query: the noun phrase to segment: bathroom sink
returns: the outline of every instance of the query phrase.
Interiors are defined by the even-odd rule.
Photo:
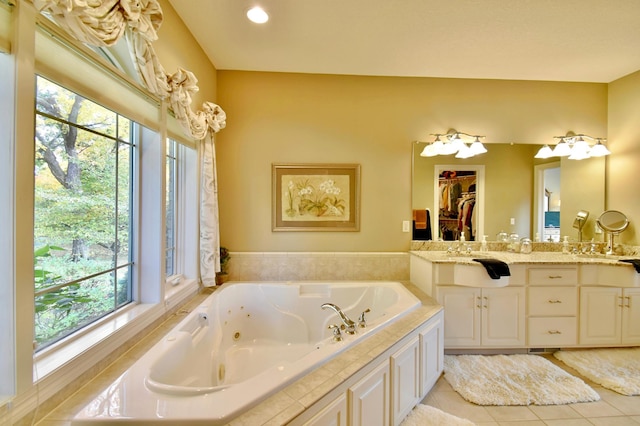
[[[453,265],[453,284],[460,286],[482,288],[494,288],[505,287],[509,285],[510,280],[510,276],[503,276],[498,279],[494,279],[490,277],[484,266],[476,262],[468,264],[457,264]]]
[[[623,288],[636,287],[640,287],[640,273],[636,272],[632,265],[626,266],[621,262],[616,264],[596,264],[583,266],[583,284]]]

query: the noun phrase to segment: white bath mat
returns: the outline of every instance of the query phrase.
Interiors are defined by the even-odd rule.
[[[618,348],[616,349],[596,349],[568,351],[556,351],[554,356],[592,381],[623,395],[640,395],[640,348]]]
[[[464,399],[479,405],[555,405],[600,400],[599,395],[580,379],[571,375],[544,358],[536,355],[494,355],[490,356],[474,355],[445,355],[444,360],[444,378]]]
[[[401,424],[401,426],[474,426],[475,424],[469,420],[457,417],[431,406],[420,404],[414,408]]]

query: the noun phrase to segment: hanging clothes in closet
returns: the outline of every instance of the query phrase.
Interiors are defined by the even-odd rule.
[[[475,172],[444,171],[440,174],[439,181],[439,230],[440,235],[443,240],[458,240],[463,232],[468,241],[474,241],[476,236],[475,213],[475,186],[476,176]]]

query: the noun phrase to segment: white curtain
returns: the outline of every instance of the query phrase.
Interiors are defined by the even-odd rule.
[[[193,73],[180,68],[172,75],[167,74],[157,58],[152,44],[158,37],[157,32],[162,22],[162,9],[156,0],[32,0],[37,10],[53,19],[58,25],[79,41],[99,47],[110,47],[124,36],[127,41],[132,58],[141,79],[149,91],[163,99],[168,99],[177,119],[188,136],[200,141],[201,178],[200,183],[200,273],[203,286],[215,286],[215,274],[220,271],[220,250],[215,145],[214,134],[226,126],[226,114],[218,105],[206,101],[200,110],[193,112],[191,94],[198,91],[197,80]]]

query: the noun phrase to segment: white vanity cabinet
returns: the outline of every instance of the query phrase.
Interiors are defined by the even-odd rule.
[[[573,346],[577,345],[578,286],[578,267],[572,266],[570,267],[529,267],[528,276],[529,285],[527,297],[528,318],[527,325],[528,347],[552,347]]]
[[[345,394],[342,394],[307,421],[303,423],[306,426],[347,426],[347,417],[348,413],[347,408],[347,399]]]
[[[350,425],[359,426],[386,426],[390,424],[390,392],[389,361],[385,360],[364,378],[347,391],[350,410]]]
[[[444,348],[503,347],[521,347],[525,345],[525,287],[512,286],[499,288],[476,288],[470,287],[438,285],[436,290],[438,302],[444,306],[445,315],[444,324]]]
[[[419,337],[415,336],[410,342],[390,357],[391,365],[392,391],[392,408],[393,424],[399,424],[409,413],[412,409],[420,400],[420,352]]]
[[[420,329],[419,333],[420,355],[419,374],[420,372],[420,400],[423,399],[435,384],[443,371],[444,357],[444,314],[441,310],[437,315],[432,318],[427,324]]]
[[[443,327],[444,317],[441,309],[416,329],[363,369],[332,391],[331,395],[326,395],[327,400],[319,401],[291,422],[292,426],[299,425],[312,426],[338,426],[347,425],[354,426],[387,425],[398,426],[414,407],[426,396],[442,373],[444,356],[443,339],[444,332]]]
[[[599,286],[595,287],[585,286],[580,288],[580,345],[631,345],[640,344],[640,288],[623,288]]]

